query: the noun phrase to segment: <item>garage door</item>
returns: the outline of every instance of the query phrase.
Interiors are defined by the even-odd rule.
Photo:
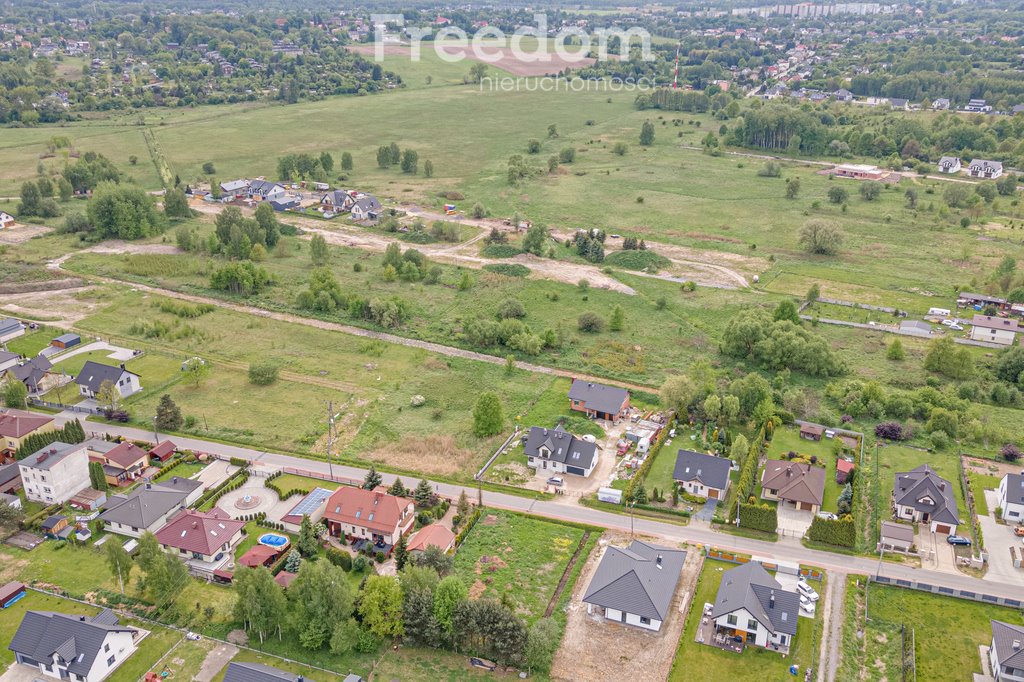
[[[566,471],[567,473],[572,474],[583,476],[585,475],[585,470],[579,467],[567,466]]]
[[[940,525],[936,525],[936,532],[940,534],[949,534],[952,528],[948,525],[944,525],[938,524]]]
[[[718,499],[719,495],[719,491],[716,489],[708,489],[708,497],[712,499]]]

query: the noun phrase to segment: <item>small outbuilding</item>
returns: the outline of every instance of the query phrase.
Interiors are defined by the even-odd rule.
[[[22,582],[12,581],[0,588],[0,608],[6,609],[22,598],[26,593],[26,587]]]
[[[836,483],[842,485],[847,483],[855,467],[854,462],[843,459],[838,459],[836,465],[836,473],[835,477]]]
[[[71,333],[67,333],[53,339],[50,344],[53,347],[61,349],[67,349],[79,345],[81,342],[81,337],[77,334]]]
[[[913,526],[889,521],[884,521],[881,525],[880,545],[885,549],[900,551],[905,552],[909,551],[914,544],[915,540],[915,530]]]
[[[820,441],[824,435],[825,429],[823,426],[812,424],[801,424],[799,435],[802,439],[814,441]]]

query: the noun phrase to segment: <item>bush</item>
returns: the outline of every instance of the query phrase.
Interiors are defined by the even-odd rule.
[[[739,504],[740,528],[750,528],[770,533],[775,533],[778,525],[776,508],[766,504],[757,505],[755,504]]]
[[[251,384],[262,386],[266,386],[272,384],[278,379],[279,371],[279,367],[276,362],[270,361],[251,362],[248,371],[248,378]]]
[[[909,437],[909,433],[900,422],[891,421],[877,424],[875,428],[875,434],[877,437],[896,441],[905,440]]]
[[[605,263],[618,267],[630,270],[642,271],[651,268],[659,269],[667,267],[672,264],[670,260],[650,250],[623,250],[614,252],[606,256]]]
[[[496,314],[499,319],[520,319],[526,317],[527,313],[525,308],[521,302],[514,298],[508,298],[501,302],[497,309]]]
[[[490,258],[512,258],[522,253],[522,250],[515,246],[508,244],[493,243],[485,245],[481,252],[483,256]]]
[[[838,519],[831,520],[815,516],[808,532],[808,538],[813,541],[838,546],[851,548],[855,547],[856,535],[854,519],[848,515]]]
[[[498,264],[490,264],[484,265],[482,269],[489,272],[506,276],[522,278],[528,277],[530,273],[530,269],[526,266],[519,264],[508,264],[500,263]]]
[[[578,327],[580,331],[588,333],[600,333],[605,327],[605,320],[594,312],[587,312],[580,315],[578,319]]]

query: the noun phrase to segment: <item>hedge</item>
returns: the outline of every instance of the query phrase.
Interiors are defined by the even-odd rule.
[[[739,512],[740,505],[752,494],[756,481],[756,477],[759,466],[760,456],[764,441],[765,434],[763,427],[757,432],[752,442],[746,458],[740,471],[737,483],[737,494],[729,513],[729,519],[735,519]],[[770,531],[774,532],[777,527],[773,526]]]
[[[229,460],[229,464],[233,466],[244,467],[249,467],[250,462],[244,458],[232,457]]]
[[[778,524],[776,508],[770,505],[764,504],[759,505],[753,504],[739,503],[739,509],[740,527],[749,529],[753,529],[770,533],[776,533]]]
[[[472,513],[462,529],[457,533],[455,540],[455,549],[461,546],[465,538],[475,525],[481,514],[481,508],[477,507]]]
[[[202,508],[205,504],[217,501],[226,493],[239,487],[245,483],[249,477],[250,473],[247,468],[241,468],[218,486],[205,492],[195,503],[195,508]]]
[[[642,484],[646,479],[655,459],[659,454],[669,432],[675,424],[675,418],[674,414],[670,414],[665,425],[661,430],[658,437],[655,442],[651,444],[648,454],[640,468],[630,481],[623,496],[624,500],[632,499],[633,486],[638,483]]]
[[[847,515],[839,519],[829,520],[815,515],[808,532],[808,538],[815,542],[843,547],[854,548],[856,541],[856,535],[855,524],[852,516]]]
[[[19,524],[22,530],[27,530],[31,528],[37,529],[44,519],[56,513],[61,509],[61,505],[55,504],[47,507],[36,513],[35,515],[22,519]]]

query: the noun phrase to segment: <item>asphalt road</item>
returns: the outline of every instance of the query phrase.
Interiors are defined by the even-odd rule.
[[[810,549],[791,539],[782,539],[775,543],[736,536],[697,526],[681,526],[638,517],[632,520],[627,516],[581,506],[570,496],[549,501],[484,490],[482,496],[485,505],[562,520],[594,525],[628,532],[632,529],[635,533],[660,537],[670,541],[706,545],[781,561],[814,565],[834,573],[880,574],[889,578],[922,581],[936,586],[967,590],[1018,599],[1024,594],[1024,573],[1014,582],[998,582],[903,565],[860,556],[851,556]],[[174,436],[173,440],[178,447],[195,451],[240,458],[277,467],[290,467],[326,473],[331,469],[337,475],[360,479],[364,477],[366,469],[314,460],[191,438]],[[87,421],[86,432],[123,436],[132,439],[153,440],[153,432],[134,428]],[[437,493],[454,498],[463,490],[474,500],[478,491],[471,486],[434,482]],[[390,484],[397,476],[383,473],[384,484]],[[64,413],[57,418],[61,424],[70,413]]]

